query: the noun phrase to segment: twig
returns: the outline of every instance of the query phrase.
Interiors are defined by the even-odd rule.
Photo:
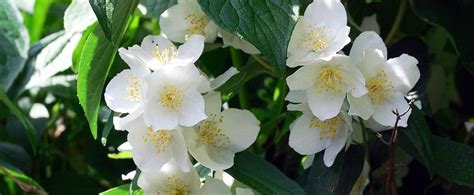
[[[385,144],[389,147],[389,158],[385,167],[386,169],[385,178],[386,194],[389,195],[393,195],[397,194],[396,189],[395,183],[393,181],[394,175],[395,177],[394,162],[394,158],[395,144],[397,139],[398,133],[398,126],[399,122],[403,116],[405,116],[411,109],[412,104],[413,106],[414,100],[409,101],[409,107],[405,112],[401,113],[397,110],[393,110],[392,112],[396,117],[396,119],[394,127],[389,141],[385,141],[380,133],[377,133],[377,137]]]

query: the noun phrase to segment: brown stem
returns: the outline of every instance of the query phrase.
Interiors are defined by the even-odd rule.
[[[395,178],[394,157],[394,153],[396,145],[396,142],[398,134],[398,125],[401,118],[409,112],[414,101],[413,100],[409,102],[409,107],[405,112],[401,113],[397,110],[392,111],[392,112],[396,117],[394,128],[391,135],[390,139],[387,143],[380,134],[377,134],[377,137],[383,141],[389,148],[389,157],[388,162],[386,166],[386,181],[385,179],[386,193],[388,195],[396,195],[397,193],[397,189],[395,183],[393,180],[394,176]]]

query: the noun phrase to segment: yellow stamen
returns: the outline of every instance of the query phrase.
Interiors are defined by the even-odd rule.
[[[205,28],[209,22],[209,20],[203,15],[199,15],[195,13],[190,13],[192,14],[189,14],[184,18],[190,22],[191,26],[186,30],[185,39],[186,40],[193,35],[196,34],[205,36],[206,35],[205,30]]]
[[[146,144],[146,142],[151,142],[155,145],[156,149],[156,152],[159,153],[163,151],[168,147],[172,140],[172,138],[171,131],[163,130],[153,131],[151,127],[148,127],[147,130],[146,134],[143,136],[143,140]]]
[[[190,194],[190,191],[188,189],[188,185],[185,184],[184,181],[180,179],[173,176],[169,176],[166,181],[166,185],[164,190],[163,191],[170,195],[185,195]]]
[[[218,147],[223,147],[230,143],[230,138],[225,135],[219,127],[219,126],[222,122],[222,116],[216,116],[215,114],[211,114],[207,119],[199,123],[197,128],[197,132],[199,140],[202,143]]]
[[[310,128],[316,128],[320,129],[320,135],[319,139],[322,140],[333,138],[337,135],[339,127],[340,127],[342,120],[339,116],[336,116],[336,117],[322,121],[315,117],[312,118],[309,125]]]
[[[310,26],[310,32],[300,40],[301,45],[306,48],[312,50],[316,52],[320,52],[328,47],[329,43],[329,38],[328,33],[326,28],[318,27],[314,27]]]
[[[166,85],[160,95],[160,100],[159,100],[162,106],[170,111],[176,112],[180,109],[183,103],[184,97],[184,91],[178,88],[173,85]]]
[[[160,49],[158,45],[153,48],[152,53],[153,57],[159,61],[163,64],[165,64],[169,62],[173,59],[178,55],[178,52],[176,48],[175,47],[165,48],[160,51]]]
[[[127,84],[126,89],[128,93],[128,96],[125,96],[124,99],[129,101],[133,101],[136,102],[141,100],[140,82],[139,81],[136,75],[128,75],[126,76]]]
[[[393,85],[388,79],[387,73],[384,71],[382,71],[377,74],[371,78],[367,80],[368,95],[373,102],[377,104],[381,103],[385,101],[386,101],[394,87]]]
[[[318,90],[320,92],[324,90],[330,92],[334,94],[342,92],[343,88],[343,79],[341,71],[336,67],[327,65],[321,69],[319,70],[315,83]]]

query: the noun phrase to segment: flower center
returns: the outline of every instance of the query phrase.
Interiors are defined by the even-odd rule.
[[[148,127],[147,130],[146,134],[143,136],[143,140],[146,144],[146,142],[152,142],[155,146],[157,154],[165,150],[169,145],[172,139],[171,131],[163,130],[153,131],[151,127]]]
[[[337,68],[333,66],[324,66],[317,74],[317,78],[315,82],[318,90],[320,92],[324,90],[330,92],[334,94],[339,93],[342,91],[343,87],[343,79],[341,71]]]
[[[340,126],[341,120],[339,116],[333,117],[335,118],[328,119],[324,121],[321,121],[317,118],[313,116],[313,117],[310,122],[309,127],[311,128],[315,128],[320,129],[320,135],[319,139],[322,140],[333,138],[337,135],[339,126]]]
[[[229,137],[226,136],[219,127],[219,126],[222,122],[222,116],[217,116],[214,114],[210,114],[209,118],[199,123],[199,124],[197,128],[199,141],[206,144],[218,147],[224,147],[228,144],[230,143]]]
[[[302,37],[300,41],[301,45],[306,48],[312,50],[316,52],[320,52],[328,47],[329,43],[329,38],[328,34],[329,34],[327,29],[323,27],[317,27],[309,26],[310,31],[307,35]]]
[[[205,28],[209,22],[209,20],[203,15],[199,15],[195,13],[191,13],[186,16],[185,19],[190,22],[191,26],[186,30],[185,39],[186,40],[191,36],[194,34],[197,34],[205,36],[206,35],[205,30]]]
[[[172,60],[173,59],[178,55],[178,52],[176,48],[174,47],[164,48],[166,49],[160,50],[160,49],[158,45],[157,45],[153,48],[152,53],[153,57],[159,61],[163,64],[165,64]]]
[[[172,195],[185,195],[189,194],[188,186],[182,180],[177,178],[173,176],[171,176],[167,178],[167,182],[164,190],[167,194]]]
[[[378,73],[378,74],[371,78],[367,80],[368,95],[373,102],[378,104],[383,102],[386,101],[394,87],[392,83],[388,80],[387,74],[384,70]]]
[[[166,85],[160,95],[160,100],[159,100],[162,106],[168,110],[174,112],[180,109],[183,103],[184,98],[184,94],[183,90],[179,89],[173,85]]]
[[[126,88],[128,95],[124,97],[125,100],[132,101],[136,102],[141,100],[140,82],[139,82],[138,78],[134,75],[127,75],[126,78],[127,85]]]

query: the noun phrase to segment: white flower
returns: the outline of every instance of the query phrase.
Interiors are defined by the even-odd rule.
[[[178,0],[178,4],[172,6],[162,13],[160,17],[160,27],[162,34],[171,40],[175,42],[183,43],[190,37],[195,34],[201,35],[205,37],[205,42],[210,43],[214,42],[217,36],[218,26],[211,21],[210,21],[201,9],[199,5],[196,0]]]
[[[239,49],[249,54],[260,54],[260,51],[253,45],[244,39],[234,35],[224,30],[220,30],[218,34],[222,37],[224,46],[231,46],[237,49]]]
[[[294,67],[308,64],[318,59],[328,60],[351,41],[348,36],[350,29],[347,25],[347,18],[345,8],[339,0],[318,0],[310,4],[306,9],[304,15],[298,21],[294,29],[289,43],[287,65],[290,67]]]
[[[236,153],[244,150],[250,146],[255,140],[260,129],[259,122],[253,114],[246,110],[232,109],[228,109],[221,112],[221,104],[220,93],[214,92],[210,92],[205,96],[206,102],[206,114],[208,114],[209,118],[199,123],[192,128],[184,128],[184,136],[190,153],[198,162],[211,169],[216,170],[223,170],[229,168],[233,165],[233,160]]]
[[[306,106],[302,103],[299,107],[289,106],[288,110],[292,110],[296,109],[303,112],[303,115],[294,122],[290,127],[289,146],[293,148],[297,152],[303,155],[311,155],[319,152],[325,150],[323,158],[324,164],[328,167],[332,166],[338,153],[343,149],[349,136],[350,132],[352,132],[352,127],[351,118],[347,115],[345,111],[341,111],[338,115],[332,118],[322,121],[313,115]]]
[[[151,75],[150,70],[148,70],[142,60],[135,56],[128,50],[121,48],[119,50],[119,54],[124,61],[129,65],[130,69],[124,70],[115,76],[107,85],[104,95],[107,106],[113,111],[121,113],[128,113],[128,115],[122,118],[116,117],[114,119],[114,125],[116,130],[123,130],[125,125],[139,116],[144,110],[144,97],[146,94],[147,86],[144,80],[146,76]]]
[[[143,116],[146,124],[154,129],[163,129],[168,130],[176,128],[178,124],[184,126],[192,126],[196,124],[200,121],[207,118],[206,114],[204,112],[204,100],[198,89],[202,80],[198,69],[194,66],[175,66],[177,67],[167,68],[156,71],[146,78],[149,93],[146,96],[145,107]]]
[[[190,36],[188,40],[183,44],[177,48],[173,43],[166,38],[162,36],[155,36],[149,35],[144,38],[141,44],[141,46],[135,45],[129,48],[130,52],[134,55],[139,57],[150,69],[154,70],[158,70],[166,67],[179,66],[184,66],[191,65],[198,60],[203,51],[204,47],[204,37],[199,35]]]
[[[314,115],[321,120],[325,120],[335,117],[339,112],[342,106],[347,93],[351,93],[353,96],[358,97],[367,93],[367,89],[364,87],[365,79],[358,69],[351,63],[349,57],[337,54],[330,61],[318,60],[300,68],[286,79],[290,90],[305,90],[309,106]]]
[[[414,58],[408,55],[404,54],[399,57],[387,60],[387,55],[386,48],[381,38],[375,32],[364,32],[355,40],[350,54],[351,58],[359,69],[366,79],[366,86],[369,92],[361,97],[355,97],[348,94],[348,100],[350,104],[349,114],[359,116],[367,121],[371,116],[373,120],[383,126],[392,127],[395,125],[396,117],[391,111],[397,110],[401,113],[409,110],[409,106],[404,96],[411,90],[418,80],[421,75],[417,66],[418,61]],[[406,127],[410,111],[399,120],[399,126]],[[381,130],[378,128],[372,130]]]
[[[171,162],[166,164],[160,169],[148,172],[141,172],[137,182],[139,187],[143,190],[145,195],[168,194],[179,194],[200,195],[200,179],[195,169],[188,172],[182,172],[178,167],[175,162]]]
[[[128,135],[127,139],[132,147],[132,153],[133,159],[138,168],[143,171],[153,171],[158,170],[166,163],[173,159],[176,160],[177,164],[182,171],[187,172],[190,170],[189,159],[185,142],[182,133],[182,128],[178,127],[173,130],[163,130],[153,129],[145,124],[142,117],[139,117],[127,126]]]

